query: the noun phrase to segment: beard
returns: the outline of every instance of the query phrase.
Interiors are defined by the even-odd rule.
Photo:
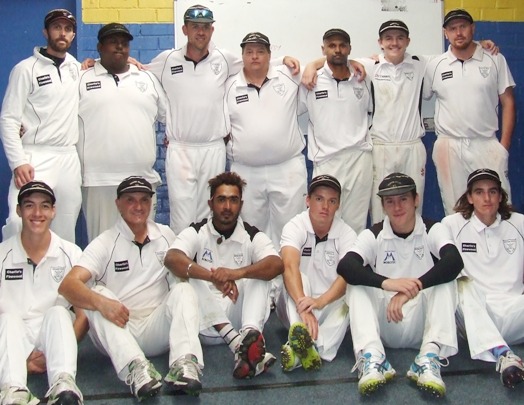
[[[60,39],[53,40],[49,38],[47,44],[50,49],[56,52],[62,53],[67,51],[70,47],[71,46],[71,42],[69,42],[65,39]]]

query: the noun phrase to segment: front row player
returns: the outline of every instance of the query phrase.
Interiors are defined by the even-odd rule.
[[[500,178],[496,171],[489,169],[478,169],[470,174],[467,181],[467,190],[460,198],[455,207],[456,214],[445,217],[442,222],[450,229],[456,245],[460,249],[464,262],[464,276],[458,280],[459,298],[457,316],[459,330],[466,333],[472,359],[496,362],[496,369],[500,374],[502,383],[507,387],[513,387],[524,380],[524,367],[521,360],[507,345],[524,343],[524,218],[522,214],[512,212],[512,207],[508,205],[508,195],[501,185]]]
[[[34,397],[27,387],[27,372],[47,372],[50,388],[46,394],[49,404],[79,405],[83,403],[83,398],[75,383],[77,363],[77,340],[84,336],[87,326],[87,321],[83,312],[75,307],[76,319],[72,323],[73,313],[66,308],[70,305],[58,293],[59,284],[81,255],[79,247],[59,237],[49,229],[55,214],[55,194],[47,184],[40,181],[31,181],[22,186],[18,194],[18,204],[16,210],[22,221],[22,231],[0,244],[0,388],[0,404],[16,404],[31,405],[40,403],[38,398]]]
[[[161,376],[145,356],[156,356],[169,350],[169,372],[163,380],[175,390],[198,396],[202,387],[199,378],[200,369],[203,365],[202,349],[198,337],[198,304],[194,291],[187,282],[170,285],[168,273],[163,264],[164,257],[175,236],[168,226],[157,224],[148,219],[151,210],[153,190],[151,184],[142,177],[132,176],[123,180],[117,188],[117,197],[115,201],[120,217],[114,226],[97,237],[86,248],[78,263],[62,282],[59,291],[75,305],[84,308],[90,325],[90,336],[95,346],[110,357],[119,378],[129,384],[132,393],[138,400],[156,395],[161,387]]]
[[[166,256],[165,265],[178,277],[188,279],[198,295],[201,318],[201,340],[206,344],[220,344],[225,342],[235,355],[234,377],[240,379],[251,378],[262,373],[276,361],[275,357],[265,349],[265,343],[262,331],[270,313],[269,300],[270,280],[283,272],[282,262],[268,236],[240,218],[240,214],[243,204],[242,195],[246,182],[234,172],[225,172],[209,180],[210,196],[208,203],[211,210],[211,216],[183,230],[177,237]]]
[[[339,217],[335,215],[339,208],[342,188],[338,180],[330,175],[320,175],[313,178],[309,186],[306,202],[308,209],[295,217],[284,226],[281,242],[281,254],[285,269],[283,279],[285,288],[278,296],[276,308],[277,315],[289,330],[287,343],[282,346],[282,370],[289,371],[301,366],[306,370],[320,369],[321,360],[332,361],[335,357],[347,331],[349,319],[345,297],[347,284],[336,272],[338,263],[347,253],[356,239],[356,235],[352,228]]]
[[[353,370],[359,369],[359,392],[366,395],[394,377],[395,371],[385,357],[384,346],[395,348],[421,348],[407,373],[408,378],[416,382],[419,387],[438,396],[445,395],[445,385],[440,375],[440,367],[447,364],[447,357],[456,354],[458,350],[455,321],[456,297],[457,293],[455,279],[463,267],[463,263],[446,227],[441,224],[422,218],[416,211],[419,200],[414,179],[402,173],[389,174],[380,184],[378,192],[386,215],[385,220],[360,233],[352,249],[340,262],[337,270],[351,286],[348,290],[347,297],[355,356],[357,361]]]

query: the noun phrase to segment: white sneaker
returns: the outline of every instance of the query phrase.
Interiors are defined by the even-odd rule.
[[[516,355],[510,350],[503,355],[499,357],[497,362],[496,369],[501,374],[500,378],[503,385],[509,388],[514,388],[516,384],[518,384],[524,381],[524,366],[522,361],[520,357]]]
[[[151,362],[146,359],[142,360],[136,359],[128,365],[129,373],[126,379],[126,384],[130,386],[130,389],[133,395],[140,401],[145,398],[155,396],[159,391],[161,387],[161,375],[156,370]]]
[[[376,390],[394,377],[396,372],[386,358],[384,354],[376,354],[369,352],[367,352],[360,355],[351,371],[352,372],[358,369],[358,375],[359,379],[358,388],[361,395],[368,395]]]
[[[45,396],[48,400],[47,404],[50,405],[56,404],[63,405],[83,405],[83,397],[75,382],[74,378],[69,373],[61,373],[56,380],[54,384],[51,385]]]
[[[446,387],[444,382],[441,377],[440,370],[442,366],[446,367],[449,363],[447,358],[441,358],[433,353],[428,353],[424,355],[421,354],[417,355],[415,359],[407,373],[407,377],[416,382],[418,387],[422,389],[430,392],[437,397],[444,396],[446,392]]]
[[[19,387],[11,386],[9,387],[4,387],[0,393],[0,404],[5,405],[36,405],[40,402],[38,398],[34,397],[27,387]]]
[[[189,395],[195,396],[199,396],[202,389],[202,385],[199,379],[199,377],[202,373],[198,364],[197,358],[191,354],[187,354],[174,362],[164,380],[164,381],[176,391],[182,392]]]

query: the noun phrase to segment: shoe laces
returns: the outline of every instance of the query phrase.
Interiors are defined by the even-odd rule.
[[[137,360],[133,361],[129,367],[130,371],[126,378],[126,384],[130,386],[134,385],[138,387],[142,387],[146,383],[152,379],[149,370],[151,364],[149,360],[146,359],[141,361]]]
[[[189,378],[193,380],[198,380],[200,375],[202,375],[202,372],[196,362],[196,357],[192,356],[185,356],[176,361],[173,365],[175,372],[180,375],[180,374],[184,377]]]
[[[56,380],[50,387],[45,396],[47,398],[53,399],[57,397],[62,392],[68,391],[72,392],[78,396],[82,402],[82,395],[77,386],[72,376],[68,373],[61,373]]]
[[[501,373],[507,368],[513,366],[520,368],[522,370],[524,370],[524,367],[521,358],[513,353],[512,351],[508,351],[503,355],[499,356],[498,361],[497,359],[496,371],[501,372]]]
[[[385,362],[384,360],[384,356],[375,356],[370,353],[365,353],[362,355],[360,355],[355,364],[351,370],[352,373],[358,369],[359,373],[359,378],[364,374],[368,373],[370,369],[375,368],[382,373],[386,368]]]
[[[440,368],[449,366],[449,360],[445,357],[440,357],[436,355],[423,355],[418,358],[422,361],[419,365],[423,374],[427,369],[435,375],[440,376]]]

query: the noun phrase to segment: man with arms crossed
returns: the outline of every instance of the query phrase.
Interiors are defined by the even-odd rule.
[[[57,9],[49,12],[45,17],[43,34],[47,41],[47,47],[35,47],[33,55],[17,64],[11,72],[0,115],[0,134],[8,162],[13,174],[8,196],[9,216],[2,231],[4,240],[20,231],[20,221],[16,212],[18,190],[26,183],[36,178],[45,181],[54,191],[57,197],[56,215],[51,228],[60,236],[74,243],[75,239],[75,227],[81,204],[81,181],[80,164],[75,146],[78,140],[78,81],[80,66],[74,57],[67,52],[75,36],[76,26],[76,19],[69,10]]]
[[[199,380],[200,369],[203,365],[201,344],[198,339],[198,304],[193,290],[188,283],[171,284],[163,264],[164,256],[175,236],[168,226],[154,223],[149,217],[154,192],[150,183],[142,177],[132,176],[123,180],[118,186],[115,203],[121,216],[113,227],[104,232],[90,243],[77,264],[61,284],[59,291],[75,305],[84,308],[90,325],[90,336],[95,346],[110,357],[119,378],[129,385],[133,395],[139,400],[156,395],[161,387],[161,376],[146,357],[158,355],[169,350],[169,372],[163,380],[176,391],[199,396],[202,386]]]
[[[344,298],[347,285],[343,278],[337,275],[336,270],[339,260],[343,258],[352,246],[356,238],[355,232],[335,214],[339,208],[342,188],[338,180],[331,175],[319,175],[312,179],[306,199],[308,210],[294,217],[283,229],[281,245],[281,254],[285,268],[283,276],[285,289],[279,296],[276,308],[277,314],[289,331],[289,341],[282,346],[282,367],[284,371],[290,371],[300,366],[307,370],[320,369],[322,359],[328,361],[333,360],[346,334],[349,321],[348,309]]]
[[[379,192],[386,215],[385,220],[360,233],[352,249],[340,262],[337,270],[351,286],[347,294],[354,351],[357,361],[353,369],[359,372],[359,390],[361,394],[368,394],[393,378],[396,373],[386,358],[384,346],[395,348],[416,348],[420,350],[407,373],[408,378],[416,382],[419,387],[437,396],[443,396],[447,390],[440,374],[440,367],[448,364],[447,357],[454,355],[458,350],[455,320],[456,298],[456,278],[463,266],[459,252],[453,243],[446,226],[423,218],[415,212],[419,200],[414,180],[403,173],[394,173],[387,176],[379,186]]]
[[[501,382],[507,387],[513,387],[524,380],[524,366],[520,357],[513,353],[507,344],[519,344],[524,342],[524,215],[512,211],[512,207],[508,205],[508,195],[501,185],[500,177],[496,171],[489,169],[477,169],[468,176],[467,190],[457,202],[455,209],[457,213],[444,218],[442,222],[450,229],[456,245],[461,252],[464,263],[464,276],[458,280],[459,301],[457,315],[457,319],[460,330],[465,333],[469,344],[471,358],[486,361],[496,362],[496,369],[500,374]]]
[[[75,383],[77,367],[77,341],[83,337],[89,326],[82,310],[75,308],[76,317],[66,308],[70,306],[58,292],[60,282],[82,255],[79,247],[61,238],[49,229],[55,215],[55,193],[46,183],[39,181],[29,181],[20,188],[16,210],[22,221],[22,231],[0,244],[0,347],[0,404],[10,404],[29,405],[38,404],[39,400],[33,396],[27,387],[27,372],[42,373],[47,370],[49,389],[45,396],[49,404],[62,405],[83,405],[82,395]]]
[[[266,351],[264,338],[262,332],[270,313],[269,300],[270,280],[283,272],[282,262],[268,236],[241,219],[240,214],[243,204],[242,196],[245,183],[235,172],[225,172],[209,180],[210,192],[209,207],[211,211],[210,217],[192,225],[180,233],[166,255],[165,264],[177,277],[188,279],[198,295],[201,317],[200,337],[204,344],[219,344],[225,342],[235,355],[234,377],[240,379],[251,378],[262,373],[276,361],[275,357]]]
[[[515,104],[513,92],[514,82],[505,59],[501,54],[492,55],[483,50],[481,46],[473,41],[475,26],[472,16],[465,10],[457,9],[447,13],[444,19],[444,33],[450,44],[448,51],[428,64],[424,81],[424,97],[436,96],[435,123],[437,138],[434,146],[433,155],[445,213],[452,214],[455,203],[465,190],[467,177],[473,170],[484,167],[492,167],[499,175],[504,189],[510,194],[510,188],[508,176],[508,154],[515,122]],[[500,143],[495,135],[499,128],[498,118],[499,102],[502,109],[501,119]]]

